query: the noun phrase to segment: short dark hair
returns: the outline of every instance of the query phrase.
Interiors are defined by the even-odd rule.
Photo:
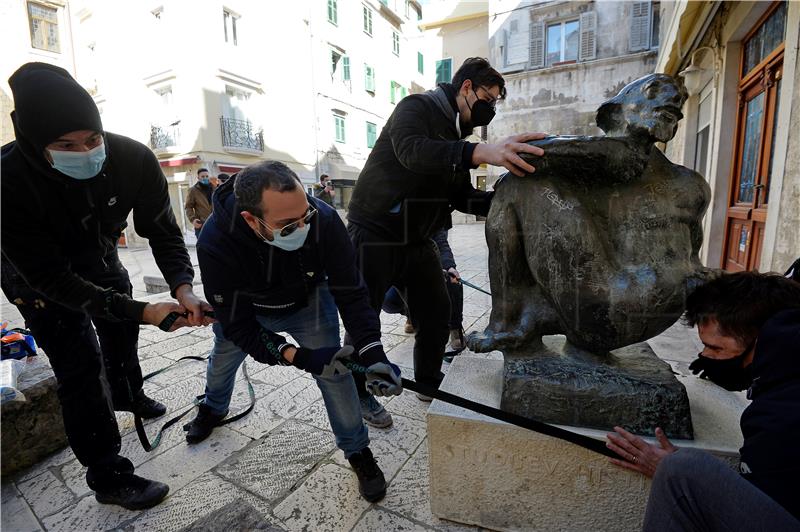
[[[800,308],[800,284],[777,274],[747,271],[723,275],[697,288],[687,299],[685,321],[690,326],[707,323],[713,319],[718,323],[720,334],[736,338],[742,345],[749,345],[757,336],[764,323],[775,314],[784,310]]]
[[[263,190],[274,190],[281,192],[294,190],[302,185],[298,176],[284,163],[277,161],[264,161],[246,167],[238,172],[234,185],[234,193],[237,205],[240,209],[245,210],[256,216],[264,216],[261,207]]]
[[[505,81],[501,74],[493,68],[487,59],[476,57],[472,57],[465,60],[461,67],[459,67],[452,79],[452,84],[458,91],[465,81],[469,79],[476,88],[481,86],[485,88],[490,88],[494,86],[498,86],[500,90],[500,99],[504,99],[506,95]]]
[[[326,178],[330,178],[329,174],[323,173],[320,176],[320,181],[324,180]]]
[[[226,180],[230,179],[230,175],[227,173],[219,173],[217,176],[218,179],[223,182],[228,181]]]
[[[198,175],[203,172],[210,173],[208,169],[206,168],[201,168],[197,170],[197,175]]]

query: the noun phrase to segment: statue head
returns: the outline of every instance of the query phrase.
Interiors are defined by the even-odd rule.
[[[652,142],[666,142],[672,139],[677,129],[678,123],[683,117],[681,108],[688,95],[682,83],[677,79],[665,74],[652,74],[636,80],[623,87],[617,95],[603,103],[598,110],[596,118],[597,125],[609,136],[616,137],[622,136],[644,138]]]

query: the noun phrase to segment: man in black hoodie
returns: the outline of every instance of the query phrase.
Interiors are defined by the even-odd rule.
[[[54,371],[68,440],[79,462],[88,467],[86,478],[98,501],[138,509],[154,506],[166,496],[168,486],[133,475],[133,464],[119,455],[121,440],[113,410],[132,411],[146,418],[165,414],[165,406],[145,396],[137,351],[139,323],[159,324],[170,312],[187,313],[189,317],[178,319],[173,327],[204,324],[203,308],[211,309],[192,292],[193,269],[169,202],[167,184],[153,153],[141,143],[104,131],[96,105],[91,97],[65,70],[48,64],[31,62],[19,68],[9,80],[16,108],[11,115],[17,140],[2,147],[2,289],[10,301],[16,304],[39,345],[45,350]],[[132,300],[130,279],[117,254],[117,242],[132,210],[138,234],[148,239],[157,263],[179,303],[146,303]]]
[[[524,143],[546,136],[540,133],[516,135],[495,144],[475,144],[463,140],[475,127],[487,125],[493,119],[495,103],[506,95],[503,77],[483,58],[470,58],[457,70],[452,83],[443,83],[435,90],[409,96],[401,101],[387,121],[357,181],[349,207],[348,230],[358,253],[359,265],[369,290],[372,307],[379,313],[386,291],[393,285],[402,292],[417,331],[414,352],[415,379],[419,382],[438,387],[443,377],[441,367],[448,335],[449,301],[438,258],[431,236],[444,227],[451,210],[487,216],[493,193],[476,190],[471,184],[469,170],[485,163],[504,167],[519,177],[535,170],[521,159],[517,153],[544,154],[541,149]]]
[[[218,322],[214,324],[215,343],[208,365],[206,394],[195,419],[186,427],[189,444],[203,440],[227,414],[237,370],[248,354],[260,363],[295,366],[312,374],[320,389],[336,441],[358,476],[360,492],[371,503],[385,495],[385,479],[372,454],[355,383],[349,371],[338,371],[333,360],[349,356],[354,347],[340,348],[338,310],[358,354],[353,357],[367,372],[358,379],[360,388],[377,395],[399,394],[402,390],[399,368],[389,362],[382,348],[379,319],[369,305],[366,288],[355,264],[355,255],[344,225],[335,210],[323,201],[306,194],[298,177],[284,163],[267,161],[247,167],[218,188],[213,198],[213,213],[205,225],[198,242],[198,255],[205,292],[215,309]],[[294,346],[278,332],[289,333],[301,346]]]
[[[653,477],[653,482],[644,523],[644,530],[660,531],[671,530],[800,530],[800,499],[796,482],[800,474],[800,319],[800,284],[775,274],[741,272],[722,276],[700,287],[688,298],[686,318],[689,325],[696,325],[705,349],[690,366],[694,373],[732,391],[748,390],[747,396],[752,402],[743,412],[740,423],[744,439],[740,454],[740,475],[726,463],[702,451],[675,448],[660,429],[655,429],[659,445],[652,445],[618,427],[610,434],[608,446],[623,458],[611,461],[617,465]]]

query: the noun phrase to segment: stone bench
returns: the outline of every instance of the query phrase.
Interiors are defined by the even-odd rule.
[[[61,409],[56,393],[57,383],[47,357],[41,353],[35,357],[29,357],[27,366],[18,379],[18,389],[25,395],[26,401],[12,401],[4,403],[0,412],[2,423],[0,430],[0,443],[2,450],[2,477],[6,476],[35,464],[50,454],[67,446],[68,442],[65,434]]]

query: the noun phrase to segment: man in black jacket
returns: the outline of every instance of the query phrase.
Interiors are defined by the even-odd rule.
[[[204,324],[203,308],[211,309],[192,292],[193,269],[169,202],[166,181],[151,150],[136,141],[104,131],[94,100],[64,69],[41,63],[28,63],[16,71],[9,80],[16,108],[12,115],[16,140],[2,147],[2,289],[10,301],[16,304],[39,345],[45,350],[54,371],[68,439],[77,459],[88,468],[86,478],[98,501],[136,509],[154,506],[166,496],[168,486],[133,475],[133,464],[119,455],[121,439],[112,409],[132,411],[146,418],[162,415],[166,407],[145,396],[137,352],[139,323],[159,324],[170,312],[189,313],[189,318],[180,318],[173,327]],[[150,304],[133,300],[130,279],[117,254],[117,244],[131,210],[139,234],[148,239],[158,265],[179,303]]]
[[[216,310],[215,343],[208,365],[206,395],[195,419],[187,426],[189,443],[204,440],[227,413],[237,370],[248,354],[261,363],[273,365],[293,365],[312,374],[320,388],[336,441],[358,476],[361,495],[372,503],[385,495],[385,479],[370,450],[367,430],[363,422],[356,385],[349,371],[331,371],[331,360],[346,357],[354,348],[340,349],[338,310],[358,352],[353,359],[366,369],[366,382],[361,374],[360,387],[380,396],[401,393],[400,369],[388,361],[380,341],[380,324],[368,301],[367,290],[356,267],[354,251],[338,213],[323,201],[305,194],[299,178],[282,162],[264,162],[247,167],[218,188],[214,196],[214,212],[205,225],[198,243],[198,255],[205,292]],[[294,346],[277,332],[288,332],[301,347]]]
[[[623,458],[611,461],[617,465],[654,478],[644,523],[644,530],[800,530],[800,499],[797,488],[797,479],[800,472],[800,371],[800,284],[775,274],[741,272],[722,276],[698,288],[687,300],[687,323],[697,326],[704,350],[690,366],[695,373],[731,391],[746,390],[752,403],[743,412],[740,423],[744,439],[740,454],[740,476],[728,464],[702,451],[675,448],[660,429],[655,429],[659,445],[652,445],[618,427],[610,434],[608,446]]]
[[[493,119],[495,102],[505,97],[505,83],[502,77],[485,59],[470,58],[457,70],[452,83],[443,83],[435,90],[406,97],[397,106],[384,127],[357,181],[349,207],[348,215],[350,236],[357,249],[361,270],[369,290],[372,307],[378,313],[389,286],[395,286],[402,292],[417,331],[414,352],[415,377],[417,381],[438,387],[443,376],[440,370],[448,335],[449,301],[437,255],[431,237],[441,229],[453,208],[463,212],[487,216],[493,193],[476,190],[471,184],[469,170],[485,163],[502,166],[517,175],[533,172],[534,168],[521,159],[517,153],[544,154],[541,149],[524,143],[546,136],[540,133],[516,135],[495,144],[474,144],[463,140],[476,127],[486,125]]]

